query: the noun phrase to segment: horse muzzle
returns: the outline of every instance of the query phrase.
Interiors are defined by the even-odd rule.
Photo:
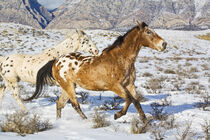
[[[164,41],[160,41],[157,48],[158,51],[161,52],[165,50],[167,45],[167,42]]]

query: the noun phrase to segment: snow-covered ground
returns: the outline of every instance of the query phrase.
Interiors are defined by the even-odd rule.
[[[210,30],[200,31],[183,31],[161,30],[156,30],[157,33],[165,39],[168,43],[167,49],[163,52],[158,52],[149,48],[142,48],[136,62],[136,73],[137,77],[136,82],[137,91],[143,95],[147,100],[141,103],[144,111],[148,117],[154,112],[151,106],[152,103],[167,104],[163,109],[163,113],[173,114],[175,121],[176,128],[168,129],[164,129],[164,138],[168,140],[174,140],[183,132],[187,125],[191,122],[189,139],[204,139],[205,134],[201,127],[205,121],[210,122],[210,109],[209,105],[210,87],[210,42],[205,40],[200,40],[195,36],[210,33]],[[29,111],[38,114],[44,119],[48,119],[53,124],[53,128],[47,131],[41,132],[23,137],[13,133],[6,133],[0,132],[0,140],[19,139],[31,139],[88,140],[118,139],[147,140],[155,139],[153,134],[149,132],[141,134],[132,134],[130,130],[133,118],[138,116],[134,106],[130,106],[127,114],[118,120],[114,120],[114,113],[119,110],[112,110],[102,111],[105,115],[110,124],[110,126],[94,129],[92,120],[95,112],[95,108],[98,108],[113,101],[116,94],[109,92],[98,92],[88,91],[78,88],[77,92],[85,91],[89,93],[86,103],[82,104],[80,95],[78,95],[81,107],[83,111],[87,116],[88,120],[82,120],[69,103],[62,111],[62,118],[56,121],[56,106],[55,101],[60,92],[60,88],[56,86],[52,86],[47,89],[42,97],[31,102],[25,103]],[[41,52],[45,49],[54,46],[62,40],[70,30],[54,30],[50,31],[34,29],[30,27],[16,24],[0,23],[0,55],[7,55],[13,53],[28,53],[32,54]],[[124,34],[119,32],[99,30],[84,31],[91,36],[99,48],[100,52],[115,40],[117,36]],[[10,93],[5,95],[0,112],[0,125],[5,119],[5,114],[13,112],[19,108]],[[27,94],[33,93],[34,87],[28,83],[20,82],[21,88],[22,98]],[[208,105],[205,109],[197,107],[204,101],[206,96],[208,100]],[[118,108],[122,108],[125,104],[121,102]],[[157,120],[153,122],[158,122]]]

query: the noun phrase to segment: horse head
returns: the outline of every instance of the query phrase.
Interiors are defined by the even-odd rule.
[[[96,45],[91,39],[84,31],[80,30],[76,30],[77,34],[78,32],[79,38],[79,44],[81,44],[80,50],[86,52],[87,52],[94,55],[98,55],[98,51],[99,52],[96,46]]]
[[[156,32],[150,29],[146,23],[137,21],[139,29],[139,35],[141,36],[142,40],[142,45],[146,47],[149,47],[156,50],[160,52],[165,50],[167,45],[166,41],[159,36]]]

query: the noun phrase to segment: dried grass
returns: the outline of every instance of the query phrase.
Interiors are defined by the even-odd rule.
[[[207,35],[201,35],[195,36],[198,38],[204,40],[206,40],[210,41],[210,33],[205,34]]]

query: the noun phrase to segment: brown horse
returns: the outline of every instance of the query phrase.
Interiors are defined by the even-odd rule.
[[[110,46],[103,51],[101,55],[97,56],[85,56],[79,53],[71,53],[57,59],[50,61],[44,66],[39,70],[37,77],[37,85],[36,90],[34,94],[30,99],[32,99],[39,96],[42,90],[43,85],[49,81],[49,78],[55,80],[60,86],[65,93],[61,94],[57,102],[57,117],[61,117],[61,110],[65,105],[68,99],[70,98],[72,105],[82,118],[85,119],[86,117],[80,108],[76,95],[75,90],[75,85],[79,85],[81,87],[85,89],[97,91],[113,91],[121,97],[125,99],[125,105],[123,109],[115,114],[114,118],[116,119],[126,114],[128,108],[131,103],[133,103],[139,113],[141,119],[144,123],[146,121],[146,117],[138,100],[134,83],[136,77],[134,63],[141,47],[146,46],[156,50],[161,51],[165,50],[167,43],[158,35],[153,31],[144,23],[138,22],[138,26],[134,27],[123,36],[119,36],[117,40]]]

